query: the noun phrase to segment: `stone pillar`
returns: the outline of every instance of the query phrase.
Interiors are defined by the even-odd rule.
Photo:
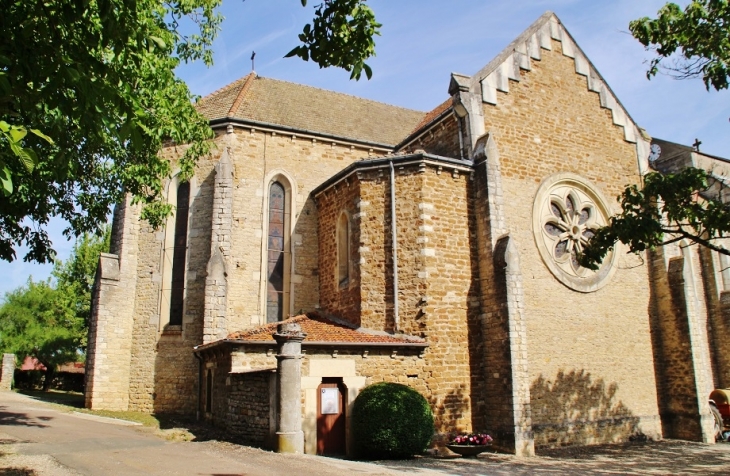
[[[278,442],[277,451],[281,453],[297,453],[302,454],[304,450],[304,440],[302,428],[301,395],[301,344],[306,336],[301,330],[300,325],[295,323],[279,324],[277,332],[273,336],[278,345],[277,364],[277,389],[278,399],[277,438]]]
[[[480,294],[482,313],[480,317],[484,339],[482,362],[484,403],[475,418],[476,424],[495,437],[495,446],[502,450],[526,457],[534,455],[534,437],[532,428],[526,322],[527,318],[522,287],[522,279],[517,246],[509,235],[503,196],[499,150],[492,134],[483,135],[476,140],[473,157],[475,170],[474,192],[477,234]]]
[[[511,421],[510,430],[514,432],[509,445],[514,451],[515,455],[523,457],[534,456],[535,452],[531,416],[530,391],[527,350],[528,351],[522,279],[519,261],[518,249],[513,239],[508,235],[498,241],[495,251],[495,267],[505,275],[500,280],[503,299],[507,302],[504,311],[506,338],[506,344],[509,350],[509,363],[505,377],[509,380],[510,393],[507,399],[511,407]]]
[[[115,209],[111,248],[114,254],[104,253],[100,255],[94,287],[92,291],[91,314],[88,338],[85,383],[85,404],[87,408],[104,410],[125,411],[129,409],[129,395],[136,287],[140,206],[131,204],[131,197],[127,196]]]
[[[0,391],[7,391],[11,390],[11,384],[13,380],[14,376],[15,366],[15,354],[7,353],[3,355],[2,363],[2,367],[0,370]]]
[[[690,348],[686,349],[692,362],[694,373],[694,387],[699,413],[700,441],[707,443],[715,443],[713,427],[714,421],[708,402],[709,396],[713,389],[713,380],[707,332],[707,312],[702,288],[700,283],[699,262],[689,243],[684,240],[680,243],[684,262],[683,274],[685,302],[686,308],[685,314],[688,321],[688,333]]]
[[[712,386],[712,376],[707,339],[707,318],[702,287],[697,281],[695,255],[687,244],[683,242],[677,247],[662,247],[650,253],[649,267],[652,284],[651,332],[654,349],[658,401],[664,437],[689,440],[710,443],[714,442],[713,421],[708,402]]]

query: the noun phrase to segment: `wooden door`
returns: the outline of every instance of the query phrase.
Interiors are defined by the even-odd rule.
[[[324,378],[317,391],[317,455],[346,455],[346,406],[345,389],[341,378]]]

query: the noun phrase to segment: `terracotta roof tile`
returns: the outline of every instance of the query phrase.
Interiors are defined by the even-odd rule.
[[[427,113],[420,122],[409,134],[409,136],[414,134],[418,132],[422,128],[427,125],[434,120],[439,116],[450,108],[452,104],[452,98],[445,99],[445,101],[435,108]]]
[[[298,84],[256,76],[252,73],[199,100],[195,106],[209,120],[228,118],[261,122],[309,132],[325,134],[342,138],[393,146],[406,137],[423,118],[425,113],[373,101],[349,95]]]
[[[303,343],[312,342],[364,343],[388,343],[392,344],[415,343],[424,343],[422,339],[409,336],[394,336],[384,333],[352,328],[343,323],[336,322],[322,317],[315,313],[290,318],[282,322],[299,323],[303,332],[307,334]],[[274,341],[272,334],[276,332],[278,326],[281,322],[264,325],[250,330],[235,332],[228,335],[227,340],[262,341]]]

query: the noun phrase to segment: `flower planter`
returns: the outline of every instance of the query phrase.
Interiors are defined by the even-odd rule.
[[[490,445],[457,445],[449,444],[445,446],[450,450],[464,457],[475,457],[480,454],[488,450]]]

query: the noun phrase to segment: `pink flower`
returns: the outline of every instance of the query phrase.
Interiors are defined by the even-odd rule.
[[[481,446],[488,445],[492,443],[493,439],[490,435],[483,433],[478,434],[472,433],[473,434],[452,435],[451,439],[450,444],[461,445],[468,445]]]

